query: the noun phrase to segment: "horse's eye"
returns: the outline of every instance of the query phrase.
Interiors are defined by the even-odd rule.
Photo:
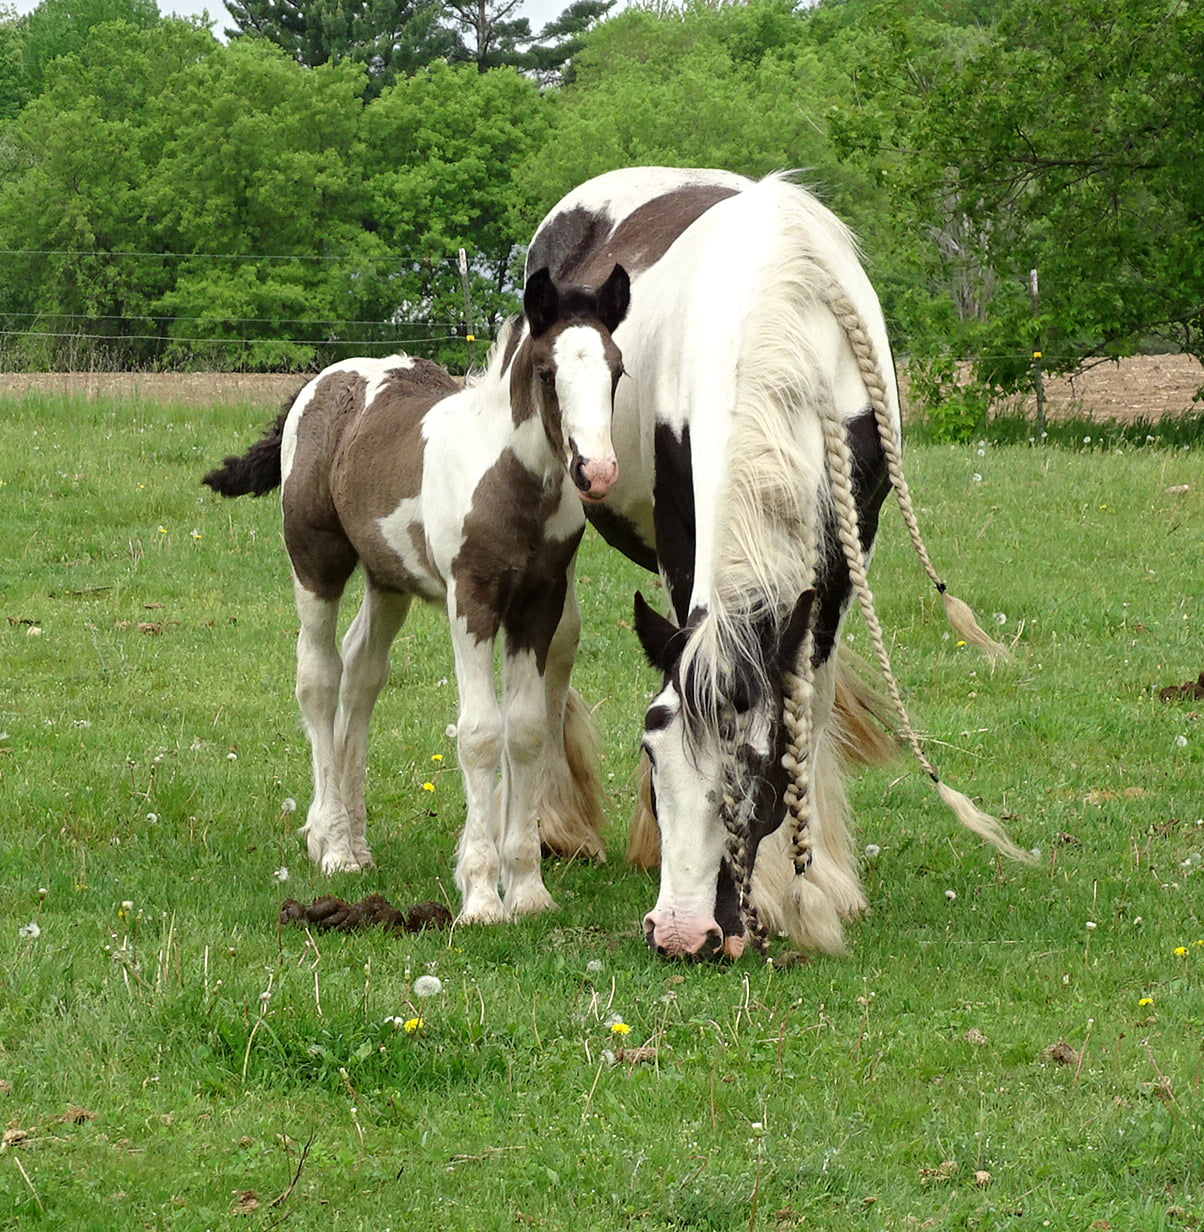
[[[542,385],[551,388],[554,384],[554,373],[550,370],[539,370],[538,377]]]

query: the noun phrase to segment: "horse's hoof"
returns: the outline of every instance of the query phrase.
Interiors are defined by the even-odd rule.
[[[542,885],[520,893],[513,892],[507,895],[506,904],[511,916],[533,915],[550,910],[556,910],[558,905]]]
[[[495,924],[505,922],[508,914],[499,897],[495,894],[490,898],[483,895],[466,902],[456,922],[470,924]]]

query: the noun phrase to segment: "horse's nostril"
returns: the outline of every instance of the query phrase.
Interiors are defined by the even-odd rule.
[[[574,460],[570,470],[572,480],[579,491],[588,492],[592,485],[592,481],[585,474],[585,460],[578,456]]]

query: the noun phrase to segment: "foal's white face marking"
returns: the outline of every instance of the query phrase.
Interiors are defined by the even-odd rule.
[[[603,499],[617,478],[618,468],[611,436],[613,407],[614,377],[602,334],[593,326],[574,325],[564,329],[553,344],[552,355],[555,366],[555,383],[560,409],[567,466],[572,470],[580,461],[583,474],[590,486],[580,492],[582,499],[592,501]]]

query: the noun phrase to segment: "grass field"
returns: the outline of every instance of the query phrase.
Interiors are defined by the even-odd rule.
[[[1063,448],[913,446],[908,472],[936,565],[1016,654],[995,672],[951,639],[893,512],[885,520],[872,580],[913,718],[942,774],[1001,816],[1038,865],[1007,866],[955,825],[908,761],[852,785],[872,913],[851,927],[849,958],[699,967],[665,965],[646,951],[637,922],[655,899],[655,882],[619,859],[644,698],[655,683],[628,630],[632,590],[649,580],[589,539],[580,570],[585,632],[577,679],[602,728],[615,858],[604,866],[549,865],[559,912],[510,926],[396,938],[277,929],[281,898],[381,893],[397,905],[453,894],[449,869],[463,802],[447,726],[456,710],[450,657],[439,613],[417,610],[398,641],[374,731],[368,812],[378,868],[358,877],[316,875],[294,833],[309,796],[308,756],[291,697],[295,622],[273,499],[222,503],[198,482],[222,454],[243,449],[275,407],[174,407],[32,396],[0,403],[0,804],[5,839],[0,890],[0,1226],[74,1229],[575,1230],[1180,1229],[1204,1226],[1204,703],[1158,698],[1203,670],[1204,451],[1158,440]],[[419,975],[437,974],[443,990],[423,1000],[413,989]],[[851,646],[869,650],[857,617]]]

